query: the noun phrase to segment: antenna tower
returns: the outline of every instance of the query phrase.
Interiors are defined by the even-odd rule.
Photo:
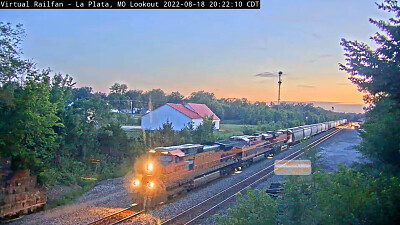
[[[280,90],[282,82],[281,79],[281,75],[283,74],[281,71],[277,74],[279,74],[278,89],[278,106],[280,103]]]

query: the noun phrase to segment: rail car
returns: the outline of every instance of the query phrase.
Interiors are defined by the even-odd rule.
[[[290,145],[294,144],[347,122],[346,120],[337,120],[328,122],[285,129],[250,135],[234,136],[227,140],[218,141],[204,145],[196,144],[187,144],[176,146],[158,147],[149,151],[141,157],[135,164],[135,169],[128,188],[128,191],[135,202],[139,204],[143,204],[148,207],[152,207],[167,200],[167,199],[205,184],[220,177],[231,173],[236,169],[249,166],[254,162],[258,161],[285,149]]]

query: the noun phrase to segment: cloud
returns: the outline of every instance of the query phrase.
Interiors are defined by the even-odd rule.
[[[309,85],[298,85],[298,87],[305,88],[315,88],[315,86]]]
[[[317,59],[310,59],[312,60],[308,60],[307,63],[314,63],[318,61]]]
[[[257,74],[254,76],[261,77],[269,77],[267,78],[272,77],[276,77],[277,75],[277,74],[269,72],[263,72],[258,74]]]
[[[337,83],[337,85],[344,86],[352,85],[350,84],[352,83],[347,83],[343,82],[341,83]]]
[[[322,59],[328,59],[334,57],[334,55],[332,54],[323,54],[319,55],[317,59],[311,59],[305,62],[310,63],[315,63]]]
[[[330,58],[334,56],[333,54],[322,54],[318,56],[321,58]]]
[[[264,72],[260,73],[253,76],[260,77],[265,77],[267,78],[276,77],[278,76],[278,72],[274,73],[270,72]],[[288,75],[287,73],[283,73],[282,76]]]
[[[311,33],[311,36],[317,39],[321,39],[323,38],[319,35],[315,33]]]

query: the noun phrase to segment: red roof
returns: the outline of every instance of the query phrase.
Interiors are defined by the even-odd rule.
[[[212,117],[214,121],[215,120],[220,120],[208,107],[207,105],[203,104],[202,104],[189,103],[185,105],[189,107],[192,109],[199,115],[202,117]]]
[[[181,104],[179,104],[167,103],[167,105],[175,109],[185,115],[192,119],[199,119],[203,117],[199,115],[199,114],[193,111]]]

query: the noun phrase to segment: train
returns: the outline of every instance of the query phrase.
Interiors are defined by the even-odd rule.
[[[233,136],[227,140],[223,140],[205,144],[187,144],[175,146],[159,147],[150,150],[137,160],[135,164],[133,173],[128,180],[127,190],[134,202],[145,207],[153,207],[159,204],[165,203],[169,198],[173,198],[182,193],[186,192],[241,169],[249,166],[253,163],[274,155],[301,141],[346,123],[348,122],[345,118],[340,120],[332,121],[283,129],[276,131],[270,131],[251,135]]]

